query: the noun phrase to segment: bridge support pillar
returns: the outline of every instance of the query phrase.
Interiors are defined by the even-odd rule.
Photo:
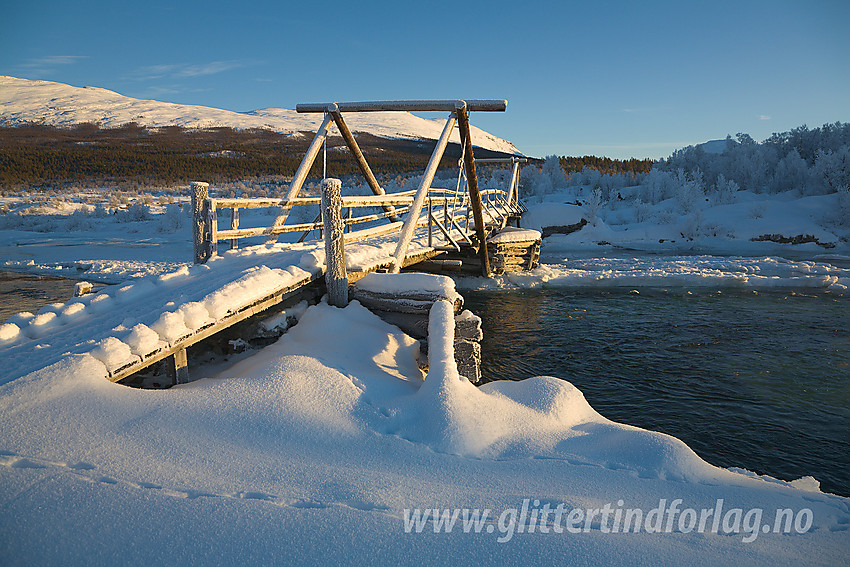
[[[174,354],[166,358],[165,362],[166,366],[166,374],[172,385],[189,383],[189,377],[187,361],[187,353],[185,347],[174,352]]]
[[[321,186],[322,193],[321,202],[324,231],[324,238],[326,257],[326,266],[325,279],[327,288],[329,304],[338,307],[345,307],[348,303],[348,282],[344,251],[344,226],[341,215],[342,198],[341,193],[341,180],[332,178],[323,180]]]

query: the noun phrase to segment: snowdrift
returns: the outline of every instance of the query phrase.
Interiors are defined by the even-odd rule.
[[[495,382],[478,389],[458,376],[451,357],[433,366],[424,380],[415,360],[418,344],[353,301],[345,310],[321,304],[310,308],[283,339],[216,376],[163,391],[138,391],[102,380],[103,363],[87,355],[0,385],[0,492],[4,521],[2,544],[8,564],[85,564],[202,562],[254,564],[345,563],[439,564],[451,558],[493,564],[562,556],[577,562],[680,564],[685,556],[710,563],[763,564],[768,562],[837,564],[847,549],[850,508],[848,500],[710,466],[673,437],[611,422],[594,411],[571,383],[546,376],[519,382]],[[721,498],[727,508],[812,510],[813,525],[805,534],[760,533],[748,544],[739,533],[605,533],[598,520],[576,535],[513,528],[510,539],[494,518],[478,533],[437,533],[431,522],[419,533],[405,533],[405,518],[412,509],[455,508],[503,510],[529,502],[598,509],[608,502],[649,510],[664,500],[683,499],[683,507],[714,508]]]

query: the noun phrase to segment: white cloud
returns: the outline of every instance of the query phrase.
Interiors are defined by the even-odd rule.
[[[136,80],[148,80],[166,78],[189,78],[212,75],[238,68],[247,66],[249,63],[242,61],[230,60],[232,61],[216,61],[200,64],[173,64],[155,65],[138,68],[132,75],[132,78]]]
[[[769,120],[771,120],[771,116],[762,114],[762,115],[759,116],[759,119],[764,121]]]
[[[40,68],[53,67],[59,65],[66,65],[73,64],[83,59],[87,59],[89,56],[60,55],[48,56],[35,59],[31,59],[19,66],[26,68]]]

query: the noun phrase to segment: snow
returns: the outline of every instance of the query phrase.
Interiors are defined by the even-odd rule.
[[[541,233],[535,230],[525,229],[507,226],[503,229],[493,236],[488,239],[488,243],[498,243],[521,242],[525,242],[539,240],[541,237]]]
[[[300,114],[293,110],[278,108],[270,108],[243,113],[194,105],[185,105],[130,98],[102,88],[90,87],[81,88],[49,81],[36,81],[0,75],[0,126],[9,126],[27,123],[38,123],[57,126],[70,126],[82,123],[94,123],[106,128],[116,128],[132,122],[148,127],[180,126],[186,128],[204,128],[231,127],[237,129],[267,129],[292,135],[299,135],[304,131],[316,132],[322,121],[322,114]],[[407,112],[345,113],[345,120],[351,130],[388,138],[438,139],[446,120],[431,120],[415,116]],[[514,145],[472,125],[471,134],[476,145],[483,148],[511,154],[519,154]],[[456,131],[450,140],[459,144],[459,135]]]
[[[608,420],[593,409],[567,376],[495,381],[477,388],[459,375],[451,352],[455,322],[449,302],[436,301],[429,322],[429,366],[427,376],[418,368],[419,343],[353,301],[345,308],[302,303],[263,323],[270,330],[300,320],[275,343],[195,381],[165,390],[139,390],[108,382],[106,372],[152,352],[281,287],[318,276],[325,261],[321,243],[259,245],[222,253],[205,265],[189,266],[191,235],[178,231],[158,233],[134,251],[117,238],[127,228],[119,218],[106,218],[94,232],[40,234],[19,228],[0,231],[6,267],[38,272],[114,276],[99,292],[11,317],[0,325],[0,515],[3,527],[0,543],[6,563],[80,565],[202,563],[227,564],[444,564],[449,561],[517,565],[556,558],[591,564],[843,564],[850,549],[850,499],[822,493],[815,477],[781,480],[708,464],[679,439]],[[532,272],[459,280],[462,287],[595,286],[813,290],[843,295],[850,284],[850,252],[845,228],[828,221],[836,196],[759,195],[741,191],[736,203],[701,205],[699,223],[686,238],[687,214],[669,216],[673,202],[654,204],[640,221],[634,210],[611,203],[596,210],[572,203],[586,196],[563,192],[531,207],[521,224],[533,230],[588,221],[578,232],[543,239],[540,267]],[[598,512],[606,507],[641,509],[647,516],[663,502],[702,512],[716,510],[763,511],[764,530],[691,530],[677,521],[669,532],[609,533]],[[410,510],[467,508],[494,511],[481,533],[434,533],[435,521],[426,521],[423,533],[404,533]],[[526,518],[508,525],[496,519],[500,512],[545,506],[598,511],[579,533],[559,534]],[[455,283],[443,276],[370,274],[356,285],[379,293],[416,289],[453,295]],[[394,241],[388,237],[346,244],[348,270],[390,261]],[[777,509],[812,513],[806,533],[773,533],[773,517]],[[750,241],[761,234],[811,234],[835,247]]]
[[[121,340],[129,347],[132,353],[140,357],[144,357],[155,351],[167,346],[167,343],[160,338],[160,334],[145,325],[140,323],[134,326],[127,335],[123,336]]]
[[[450,277],[432,274],[418,273],[389,274],[381,273],[371,273],[358,280],[356,285],[359,289],[375,293],[402,295],[414,293],[423,293],[436,295],[448,299],[452,299],[456,296],[454,282]]]
[[[781,290],[820,290],[843,294],[850,288],[850,268],[839,267],[829,263],[804,260],[791,260],[778,257],[721,257],[706,255],[655,256],[625,251],[600,257],[565,259],[556,264],[542,264],[531,272],[508,273],[492,279],[470,278],[461,283],[461,287],[479,289],[513,287],[533,288],[538,287],[626,287],[739,289],[758,291]],[[562,239],[557,237],[549,237],[558,245]]]
[[[184,561],[245,564],[348,563],[442,564],[450,558],[496,564],[555,556],[591,562],[677,564],[689,556],[709,564],[840,563],[847,547],[848,500],[815,492],[807,479],[791,484],[712,467],[673,437],[610,422],[593,410],[569,382],[549,377],[475,387],[458,376],[446,348],[434,348],[432,367],[424,381],[415,363],[416,343],[354,302],[342,310],[322,304],[310,308],[280,341],[213,377],[163,391],[138,391],[102,380],[104,363],[86,354],[0,386],[0,429],[4,443],[0,457],[0,498],[6,519],[2,540],[6,555],[21,563],[97,564]],[[759,533],[752,543],[743,543],[743,534],[651,533],[605,534],[598,523],[581,534],[521,533],[494,532],[435,534],[430,525],[421,535],[403,533],[405,508],[487,508],[498,511],[520,506],[525,498],[578,508],[597,508],[620,500],[648,511],[664,500],[683,499],[683,507],[713,508],[722,497],[726,508],[812,509],[813,526],[806,534]],[[435,321],[450,318],[450,306],[437,303]]]

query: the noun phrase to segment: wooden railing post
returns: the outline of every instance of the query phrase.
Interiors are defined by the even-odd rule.
[[[238,207],[233,207],[231,210],[231,215],[230,230],[238,230],[239,226],[239,211]],[[233,250],[238,249],[238,238],[232,238],[230,241],[230,249]]]
[[[203,264],[211,257],[212,253],[211,242],[209,241],[210,229],[208,225],[209,217],[207,206],[208,192],[209,184],[205,182],[191,182],[193,217],[193,241],[194,263],[199,264]]]
[[[324,179],[321,184],[322,194],[322,200],[321,204],[324,230],[324,238],[326,257],[326,267],[325,278],[327,289],[329,306],[344,307],[348,304],[348,283],[345,260],[344,247],[344,226],[341,215],[342,202],[341,193],[341,181],[337,179]]]

